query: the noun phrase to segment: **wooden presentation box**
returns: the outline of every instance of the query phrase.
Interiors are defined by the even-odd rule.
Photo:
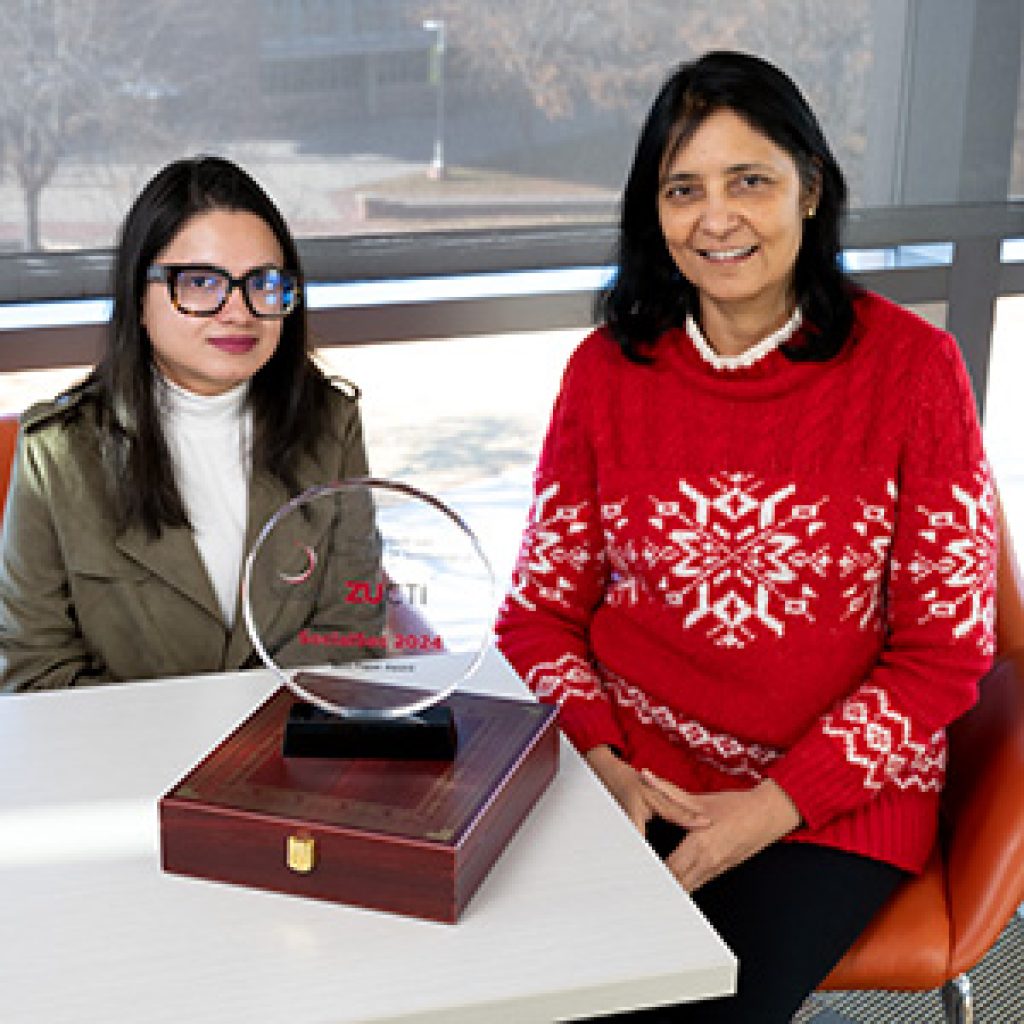
[[[454,761],[408,761],[362,758],[284,758],[281,753],[283,730],[295,697],[285,688],[275,693],[159,801],[162,867],[169,872],[454,923],[515,831],[557,772],[559,742],[555,709],[536,703],[457,692],[445,700],[455,717],[459,745]]]

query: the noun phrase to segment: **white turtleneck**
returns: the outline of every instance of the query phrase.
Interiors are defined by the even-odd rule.
[[[216,396],[196,395],[161,377],[158,381],[159,404],[165,436],[175,472],[176,482],[193,529],[194,538],[212,584],[226,625],[233,627],[244,549],[251,454],[251,414],[245,404],[248,382]]]

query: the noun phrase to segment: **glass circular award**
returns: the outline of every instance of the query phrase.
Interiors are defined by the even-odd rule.
[[[476,536],[459,515],[439,499],[405,483],[366,477],[313,486],[283,505],[263,526],[244,564],[241,608],[251,641],[260,658],[298,698],[289,723],[294,753],[312,756],[415,756],[417,750],[429,750],[447,730],[449,746],[454,743],[453,725],[441,702],[478,669],[490,642],[494,611],[495,583],[491,566]]]

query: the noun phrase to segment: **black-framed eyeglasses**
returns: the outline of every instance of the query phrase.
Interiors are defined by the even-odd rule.
[[[165,282],[172,303],[179,312],[193,316],[213,316],[223,309],[233,289],[239,287],[249,312],[260,318],[283,318],[299,304],[301,291],[299,278],[297,274],[272,265],[257,266],[236,278],[223,268],[204,264],[154,264],[147,270],[147,282]]]

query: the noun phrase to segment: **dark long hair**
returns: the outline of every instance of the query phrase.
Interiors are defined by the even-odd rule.
[[[802,342],[782,349],[793,360],[824,361],[836,355],[846,340],[853,322],[852,286],[839,265],[840,229],[847,201],[847,185],[813,112],[792,80],[779,69],[758,57],[730,51],[716,51],[679,66],[665,81],[642,128],[622,199],[617,256],[618,272],[609,289],[599,296],[595,308],[597,319],[604,320],[629,359],[647,363],[651,348],[665,330],[682,324],[688,313],[698,314],[698,294],[693,284],[681,276],[665,244],[659,220],[657,199],[664,162],[687,141],[710,114],[729,109],[793,157],[805,191],[819,182],[820,194],[815,215],[804,221],[803,236],[795,267],[795,292],[807,326]]]
[[[75,390],[96,396],[103,439],[103,459],[120,529],[139,524],[154,538],[164,529],[190,525],[175,479],[154,393],[154,367],[150,340],[141,320],[147,269],[192,216],[216,210],[252,213],[267,223],[281,247],[285,268],[302,276],[297,247],[280,212],[260,186],[237,165],[218,157],[199,157],[172,162],[157,173],[138,196],[123,222],[114,265],[114,305],[105,354],[87,380]],[[300,303],[283,321],[280,339],[272,358],[252,377],[247,399],[253,415],[253,465],[277,477],[292,494],[299,488],[292,468],[299,453],[312,450],[328,428],[329,382],[310,359],[304,304]]]

